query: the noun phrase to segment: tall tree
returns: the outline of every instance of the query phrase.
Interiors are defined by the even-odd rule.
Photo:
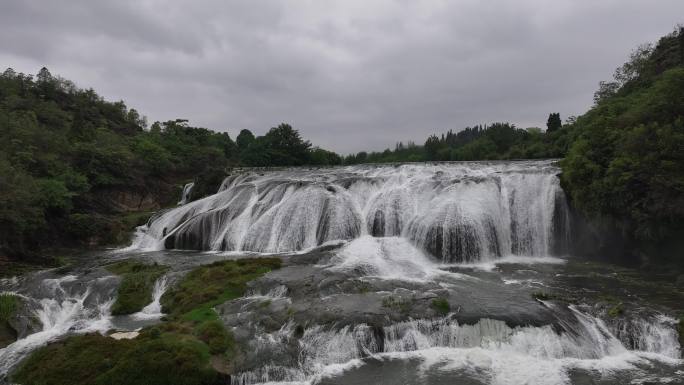
[[[547,132],[552,132],[556,131],[562,127],[562,122],[559,113],[550,113],[546,123],[547,127]]]

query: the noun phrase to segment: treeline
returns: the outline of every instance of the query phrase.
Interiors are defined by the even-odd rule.
[[[226,168],[239,165],[258,166],[289,166],[309,164],[324,165],[341,163],[341,158],[334,153],[314,147],[289,125],[283,124],[273,128],[264,136],[257,137],[244,129],[234,142],[228,134],[190,126],[186,120],[179,119],[153,123],[148,130],[146,119],[123,102],[108,102],[91,89],[79,89],[70,81],[53,75],[44,67],[35,77],[8,69],[0,75],[0,255],[28,253],[44,246],[88,242],[118,242],[123,230],[128,231],[136,221],[142,220],[126,213],[154,210],[174,204],[179,198],[178,184],[195,179],[195,197],[213,193],[224,176]]]
[[[344,164],[402,162],[437,161],[463,161],[486,160],[555,158],[562,157],[567,150],[569,143],[569,138],[557,112],[549,115],[549,122],[546,132],[536,127],[521,129],[510,123],[495,123],[488,125],[476,125],[457,132],[450,130],[441,136],[431,135],[421,147],[410,142],[406,146],[401,142],[397,143],[394,150],[388,149],[382,152],[360,152],[344,158]]]

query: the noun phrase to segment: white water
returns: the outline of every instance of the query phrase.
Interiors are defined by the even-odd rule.
[[[358,166],[310,171],[297,169],[263,174],[243,174],[227,178],[215,195],[187,204],[159,215],[134,242],[133,248],[146,250],[168,248],[208,250],[233,250],[263,252],[288,252],[310,248],[331,241],[353,239],[367,235],[403,238],[445,262],[481,261],[509,255],[546,256],[558,252],[567,236],[568,226],[565,200],[556,175],[560,171],[549,161],[486,163],[414,164],[398,166]]]
[[[329,269],[335,271],[356,271],[365,276],[405,280],[427,280],[446,273],[438,269],[436,264],[427,257],[423,251],[417,248],[406,239],[397,237],[377,238],[366,235],[352,241],[336,252],[332,260]]]
[[[384,360],[406,359],[419,359],[421,371],[466,371],[471,378],[479,378],[489,384],[561,385],[570,383],[569,372],[573,369],[589,370],[600,376],[620,373],[629,377],[643,375],[640,367],[657,361],[668,365],[681,364],[677,339],[669,339],[669,345],[645,345],[641,351],[630,351],[612,334],[601,320],[572,308],[575,319],[573,330],[557,333],[551,326],[510,328],[503,321],[484,319],[473,325],[462,325],[448,319],[434,320],[413,320],[392,325],[382,329],[382,341],[368,325],[347,326],[337,329],[316,326],[306,329],[303,336],[296,342],[299,349],[299,358],[297,367],[285,367],[275,362],[267,363],[259,369],[232,377],[232,385],[293,382],[311,384],[323,378],[337,375],[364,365],[367,357]],[[291,324],[274,333],[259,337],[252,344],[252,348],[267,350],[293,341],[293,325]],[[671,324],[656,322],[650,324],[634,337],[646,340],[659,339],[660,335],[674,332]]]
[[[135,319],[143,320],[158,319],[162,317],[163,315],[160,302],[161,298],[166,291],[168,287],[168,280],[166,276],[161,276],[155,283],[153,290],[153,299],[151,303],[146,306],[139,312],[132,314],[131,317]]]
[[[106,332],[111,326],[111,316],[110,309],[114,301],[112,297],[101,297],[95,293],[95,286],[110,278],[102,278],[81,289],[67,287],[68,284],[76,280],[76,276],[65,276],[58,279],[46,279],[41,283],[45,296],[37,299],[23,298],[33,301],[29,304],[35,306],[34,315],[42,325],[42,330],[27,336],[0,350],[0,380],[11,367],[21,358],[36,348],[46,344],[67,333]],[[88,304],[89,300],[93,304]]]
[[[181,200],[178,202],[178,206],[186,204],[190,199],[194,186],[194,182],[192,182],[185,185],[184,185],[181,196]]]

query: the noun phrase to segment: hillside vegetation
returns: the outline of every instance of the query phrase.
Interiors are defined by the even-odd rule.
[[[148,128],[145,118],[122,102],[108,102],[91,89],[81,90],[69,81],[53,75],[44,67],[35,77],[7,69],[0,77],[0,256],[28,256],[46,247],[94,244],[122,243],[133,226],[146,222],[151,212],[178,202],[181,184],[194,180],[196,185],[194,192],[195,198],[214,193],[225,174],[227,167],[239,165],[274,166],[339,163],[342,159],[335,154],[312,146],[287,124],[272,128],[265,136],[256,137],[247,130],[241,131],[235,143],[226,132],[218,133],[204,128],[189,126],[187,120],[179,119],[154,123]]]

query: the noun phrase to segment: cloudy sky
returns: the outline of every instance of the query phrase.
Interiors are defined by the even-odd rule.
[[[191,124],[228,132],[234,137],[244,127],[260,135],[279,122],[289,122],[316,145],[345,153],[389,147],[399,140],[422,142],[427,135],[480,123],[508,121],[523,127],[544,125],[548,112],[559,111],[563,118],[581,113],[589,107],[598,81],[607,79],[637,45],[658,39],[684,20],[684,0],[520,0],[516,1],[302,0],[187,1],[95,0],[66,1],[4,0],[0,2],[0,66],[35,74],[42,65],[82,87],[91,87],[109,100],[123,100],[148,117],[149,121],[188,118]]]

